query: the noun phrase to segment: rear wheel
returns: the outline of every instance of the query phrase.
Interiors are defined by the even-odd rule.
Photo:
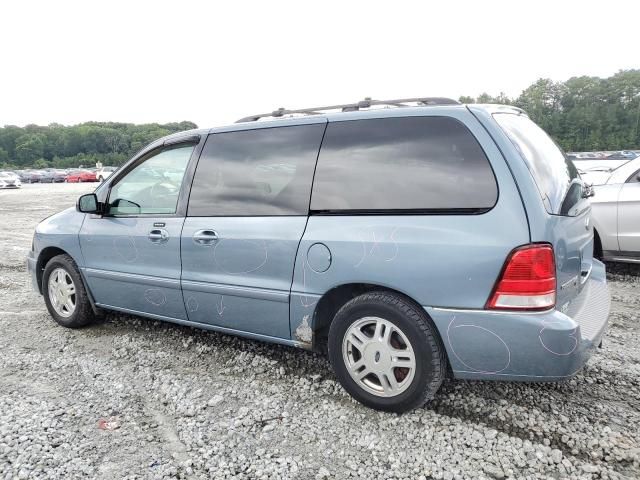
[[[342,385],[355,399],[372,408],[388,411],[403,412],[425,404],[435,395],[446,375],[446,356],[438,334],[424,310],[399,294],[381,291],[363,294],[350,301],[339,310],[330,326],[329,339],[329,357],[337,377]]]
[[[77,328],[85,326],[95,321],[95,316],[78,270],[72,258],[67,255],[59,255],[48,261],[43,274],[43,294],[48,311],[57,323],[68,328]]]

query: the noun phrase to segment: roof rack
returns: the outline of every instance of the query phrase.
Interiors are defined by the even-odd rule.
[[[326,113],[329,111],[336,110],[343,112],[356,111],[378,105],[390,107],[396,107],[444,105],[457,105],[461,103],[453,99],[442,97],[409,98],[392,100],[374,100],[367,96],[365,99],[356,103],[291,110],[280,108],[272,112],[248,116],[240,119],[236,123],[256,121],[262,118],[266,118],[270,117],[277,118],[287,115],[316,115]]]

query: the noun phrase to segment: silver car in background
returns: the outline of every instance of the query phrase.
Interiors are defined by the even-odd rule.
[[[21,188],[21,183],[20,178],[15,174],[11,172],[0,171],[0,189],[9,188]]]
[[[586,172],[582,175],[585,181],[594,184],[595,196],[591,198],[592,208],[592,219],[595,235],[594,254],[605,260],[625,262],[640,263],[640,157],[637,157],[610,171]]]

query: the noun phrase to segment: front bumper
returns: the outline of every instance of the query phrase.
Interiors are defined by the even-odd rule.
[[[27,271],[31,279],[32,287],[34,291],[41,293],[40,287],[39,287],[37,279],[37,261],[32,250],[28,255],[26,261]]]
[[[455,377],[463,379],[489,379],[535,381],[559,380],[572,376],[582,368],[594,350],[601,342],[607,326],[610,307],[610,297],[603,264],[594,259],[591,275],[578,296],[573,299],[565,313],[555,310],[534,313],[514,312],[495,312],[483,310],[460,310],[426,307],[427,312],[434,321],[441,335]]]

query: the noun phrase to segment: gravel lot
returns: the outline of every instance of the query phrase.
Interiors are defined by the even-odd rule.
[[[35,185],[0,194],[0,478],[298,478],[303,479],[344,478],[452,479],[462,478],[640,478],[640,268],[612,264],[609,275],[613,298],[610,330],[603,348],[573,380],[560,384],[447,382],[430,407],[401,415],[374,412],[352,401],[336,381],[325,358],[312,353],[119,314],[108,315],[102,324],[77,331],[63,329],[50,319],[41,297],[31,290],[24,263],[35,225],[43,218],[74,203],[77,196],[96,186],[85,184]]]

